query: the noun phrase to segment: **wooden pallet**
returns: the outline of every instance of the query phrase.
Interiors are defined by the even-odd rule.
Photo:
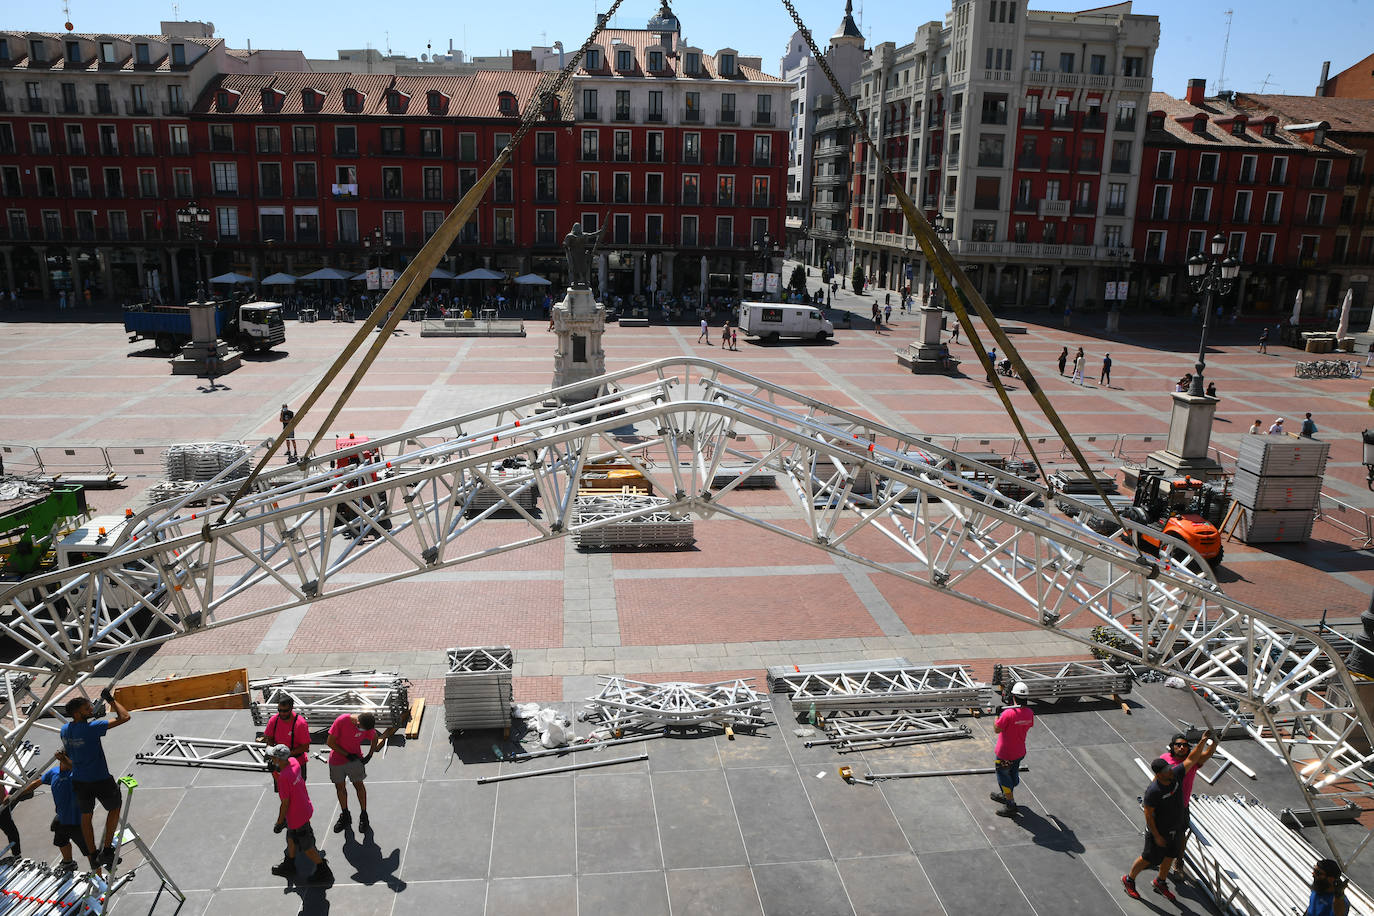
[[[117,687],[114,694],[119,703],[129,710],[243,709],[249,706],[248,679],[245,667],[200,675],[178,677],[142,684]]]
[[[424,698],[418,698],[411,702],[410,711],[410,718],[404,730],[404,735],[407,740],[414,740],[418,739],[425,706],[425,702]]]

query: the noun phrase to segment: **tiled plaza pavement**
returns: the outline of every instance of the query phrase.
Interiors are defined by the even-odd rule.
[[[994,815],[991,775],[888,780],[875,787],[845,785],[836,774],[842,762],[861,774],[989,766],[993,744],[989,719],[966,719],[972,738],[851,756],[805,745],[785,699],[774,700],[774,724],[728,741],[720,732],[694,733],[573,756],[647,754],[649,760],[561,775],[478,786],[477,778],[568,763],[568,757],[514,764],[498,760],[492,747],[515,748],[495,733],[477,733],[450,743],[438,716],[427,719],[417,742],[395,742],[367,768],[372,834],[331,832],[339,810],[322,761],[311,760],[308,780],[315,809],[312,825],[337,878],[333,887],[299,889],[268,873],[281,855],[282,839],[270,831],[278,807],[265,774],[134,764],[133,754],[152,749],[154,733],[247,740],[255,733],[247,711],[142,713],[104,739],[113,772],[136,775],[131,821],[188,896],[179,916],[249,916],[292,913],[361,916],[449,913],[465,916],[536,914],[772,916],[978,916],[982,914],[1104,916],[1213,912],[1189,889],[1172,906],[1145,890],[1141,903],[1124,897],[1118,880],[1139,850],[1141,817],[1136,799],[1146,784],[1132,758],[1156,755],[1174,717],[1197,718],[1185,692],[1145,684],[1132,698],[1130,716],[1109,702],[1042,708],[1032,731],[1015,821]],[[1211,791],[1252,793],[1276,809],[1297,803],[1297,789],[1279,762],[1249,742],[1229,742],[1226,746],[1260,774],[1255,782],[1224,775]],[[146,869],[115,899],[115,914],[172,914],[174,902]],[[14,810],[29,855],[46,859],[51,802],[46,789]],[[1335,827],[1338,841],[1347,849],[1362,835],[1359,826]],[[1352,873],[1367,887],[1374,865],[1362,859]]]
[[[234,665],[281,673],[341,664],[395,666],[424,684],[441,675],[443,646],[503,641],[516,647],[520,681],[543,696],[577,698],[597,673],[758,671],[767,664],[903,655],[916,662],[959,659],[974,663],[1072,654],[1076,647],[1013,620],[728,519],[697,520],[698,545],[692,551],[583,555],[566,542],[529,547],[347,598],[169,643],[139,668],[138,676],[155,677]],[[120,512],[152,481],[161,444],[219,438],[259,439],[277,431],[276,408],[285,399],[295,406],[358,325],[290,322],[283,353],[250,358],[214,392],[201,380],[171,376],[165,360],[125,340],[118,324],[18,321],[1,326],[0,443],[38,445],[48,462],[79,467],[99,445],[131,476],[127,490],[89,494],[99,512]],[[915,334],[915,319],[896,313],[891,333],[875,334],[864,316],[869,302],[842,291],[834,304],[859,314],[831,346],[742,344],[737,352],[697,343],[694,326],[609,327],[605,344],[611,370],[673,355],[701,354],[922,436],[959,437],[965,451],[1004,448],[1011,424],[976,369],[961,377],[914,377],[898,367],[892,354]],[[1079,316],[1072,331],[1038,323],[1059,317],[1033,313],[1003,318],[1030,331],[1013,339],[1042,380],[1069,428],[1092,449],[1127,435],[1130,456],[1140,458],[1163,442],[1173,379],[1191,367],[1197,328],[1187,320],[1124,319],[1120,335],[1102,334],[1102,315]],[[330,433],[386,434],[545,388],[552,376],[551,338],[531,313],[525,339],[420,339],[417,324],[404,323]],[[1251,420],[1285,415],[1293,426],[1309,408],[1332,447],[1325,488],[1358,507],[1374,506],[1364,485],[1357,431],[1370,424],[1367,381],[1297,381],[1291,366],[1304,355],[1276,345],[1264,356],[1252,347],[1257,323],[1216,327],[1208,374],[1222,394],[1214,443],[1231,453]],[[1296,619],[1352,619],[1367,606],[1374,575],[1368,551],[1351,550],[1349,533],[1319,522],[1312,543],[1259,549],[1231,542],[1219,579],[1234,597]],[[748,491],[746,500],[785,528],[799,523],[796,499],[782,491]],[[1087,351],[1088,383],[1080,387],[1058,376],[1054,363],[1062,344]],[[1013,382],[1013,396],[1033,436],[1052,434],[1021,386]],[[873,559],[901,562],[901,554],[881,537],[866,535],[854,545]],[[475,548],[497,541],[514,522],[494,521],[470,536]],[[1114,362],[1111,387],[1096,383],[1101,356],[1110,351]]]

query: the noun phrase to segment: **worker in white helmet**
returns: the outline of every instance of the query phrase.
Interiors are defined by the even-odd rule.
[[[1034,722],[1034,713],[1029,707],[1029,689],[1023,681],[1017,681],[1010,690],[1011,703],[1002,710],[995,722],[994,730],[997,735],[995,750],[995,766],[999,791],[991,793],[991,799],[1001,805],[996,812],[999,816],[1012,817],[1019,812],[1014,797],[1014,791],[1019,782],[1019,770],[1026,753],[1026,737]]]

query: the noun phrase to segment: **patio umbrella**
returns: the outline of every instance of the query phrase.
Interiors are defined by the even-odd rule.
[[[699,302],[700,307],[704,307],[707,295],[708,281],[708,265],[707,258],[704,254],[701,259]]]
[[[1303,292],[1300,288],[1296,295],[1292,315],[1290,319],[1290,324],[1295,326],[1299,324],[1303,298]]]
[[[303,276],[299,279],[310,280],[347,280],[353,278],[353,274],[348,271],[342,269],[331,267],[324,267]]]
[[[532,273],[518,276],[514,279],[514,283],[521,285],[546,286],[551,285],[551,281],[541,276]]]
[[[347,279],[354,281],[362,280],[366,280],[368,276],[368,272],[364,271],[357,274],[351,276]]]
[[[454,279],[463,280],[498,280],[504,279],[506,274],[486,268],[476,268],[456,276]]]
[[[429,279],[433,280],[440,279],[444,280],[455,279],[456,275],[450,271],[440,267],[435,267],[431,272]]]
[[[1353,299],[1353,291],[1348,288],[1343,300],[1336,335],[1338,340],[1347,336],[1349,328],[1349,322]]]
[[[283,272],[279,272],[268,276],[261,281],[261,285],[294,285],[298,279],[293,275]]]
[[[211,278],[209,282],[213,284],[250,284],[255,282],[253,277],[232,272],[219,275]]]

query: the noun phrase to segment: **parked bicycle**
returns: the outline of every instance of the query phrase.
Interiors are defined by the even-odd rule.
[[[1302,379],[1335,378],[1349,378],[1353,379],[1361,377],[1363,368],[1357,361],[1349,360],[1321,360],[1295,364],[1295,377]]]

